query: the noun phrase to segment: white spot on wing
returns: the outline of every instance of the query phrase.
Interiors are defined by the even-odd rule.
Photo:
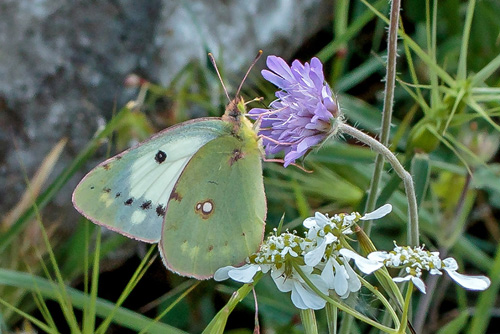
[[[146,214],[144,211],[137,210],[135,211],[134,211],[131,217],[131,220],[132,224],[138,224],[142,223],[145,219],[147,215]]]
[[[107,208],[113,204],[113,200],[110,196],[109,193],[102,193],[99,198],[99,201],[103,202],[106,208]]]
[[[203,203],[203,207],[202,209],[203,213],[208,214],[212,211],[213,207],[212,203],[208,201]]]

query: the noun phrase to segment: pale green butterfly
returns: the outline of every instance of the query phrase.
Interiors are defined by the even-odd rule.
[[[151,243],[159,242],[159,248],[165,267],[180,275],[204,279],[210,278],[219,267],[242,264],[248,256],[257,251],[263,239],[266,213],[267,209],[263,183],[261,160],[261,145],[251,122],[243,116],[244,102],[239,96],[228,104],[223,118],[202,118],[184,122],[159,132],[146,141],[107,160],[97,166],[84,177],[74,191],[72,200],[75,207],[80,213],[93,222],[132,238]]]

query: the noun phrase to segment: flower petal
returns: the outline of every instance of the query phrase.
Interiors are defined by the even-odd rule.
[[[225,280],[229,278],[228,272],[236,267],[230,266],[225,266],[227,267],[218,268],[213,277],[215,281],[221,281]]]
[[[479,276],[465,275],[458,273],[455,271],[444,268],[447,272],[450,277],[457,283],[463,287],[470,290],[486,290],[490,286],[491,282],[489,278],[485,276]]]
[[[385,260],[389,258],[389,254],[385,251],[376,251],[369,254],[368,254],[367,258],[374,261],[381,262],[383,263],[384,261]]]
[[[251,264],[246,264],[241,267],[232,269],[228,272],[228,276],[234,280],[243,283],[249,283],[253,282],[253,278],[258,271],[260,271],[260,267],[259,265]]]
[[[291,70],[289,66],[283,58],[272,55],[269,55],[266,61],[266,64],[270,70],[274,71],[274,72],[282,77],[287,81],[291,81],[295,79],[294,78]]]
[[[423,280],[417,277],[412,276],[411,279],[413,283],[422,293],[426,294],[426,288],[424,283]]]
[[[408,275],[404,277],[396,277],[392,278],[393,281],[397,283],[408,281],[413,277],[412,275]]]
[[[272,72],[267,70],[262,70],[261,73],[264,78],[276,86],[280,88],[284,88],[288,86],[286,80]]]
[[[338,252],[342,255],[348,259],[352,259],[354,260],[356,265],[362,272],[366,274],[370,274],[383,266],[383,263],[381,263],[377,261],[368,259],[348,249],[344,248],[343,248]]]
[[[443,269],[448,270],[454,271],[458,270],[458,265],[455,259],[451,257],[445,258],[447,259],[442,260],[442,262],[444,265]]]
[[[334,288],[336,292],[339,296],[341,296],[345,295],[348,290],[348,275],[345,268],[339,264],[336,260],[332,260],[335,269],[334,284]]]
[[[284,270],[282,269],[278,269],[280,270],[272,270],[271,272],[271,276],[273,279],[278,289],[282,292],[288,292],[292,290],[293,286],[293,279],[287,279],[284,274]]]
[[[349,291],[351,292],[355,292],[361,289],[361,283],[357,275],[347,261],[346,261],[344,265],[346,272],[348,275],[348,283]]]
[[[311,251],[308,252],[304,257],[304,262],[309,266],[315,266],[320,262],[323,257],[327,245],[327,241],[325,237],[321,242],[316,248]]]
[[[386,204],[384,205],[372,212],[365,214],[362,218],[361,216],[360,220],[369,220],[378,219],[383,217],[390,213],[392,210],[392,205],[390,204]]]
[[[333,261],[336,261],[332,258],[330,258],[326,263],[321,274],[322,281],[323,280],[326,284],[328,289],[335,289],[335,282],[334,277],[335,279],[334,272],[334,266]]]
[[[316,310],[324,308],[326,304],[326,301],[312,291],[310,291],[299,282],[295,281],[292,289],[291,298],[292,301],[295,306],[300,309],[312,309]]]

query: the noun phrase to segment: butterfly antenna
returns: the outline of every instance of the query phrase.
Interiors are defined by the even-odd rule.
[[[214,57],[212,53],[208,53],[208,56],[216,72],[224,90],[225,94],[228,99],[228,101],[231,101],[231,99],[225,86],[219,71]]]
[[[251,70],[255,65],[262,55],[263,51],[259,49],[258,53],[248,69],[240,84],[237,91],[236,96],[239,96],[241,89]]]

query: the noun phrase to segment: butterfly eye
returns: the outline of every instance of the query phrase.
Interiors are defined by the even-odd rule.
[[[159,164],[163,163],[166,159],[167,158],[167,154],[163,151],[159,150],[156,154],[155,157],[155,161]]]

